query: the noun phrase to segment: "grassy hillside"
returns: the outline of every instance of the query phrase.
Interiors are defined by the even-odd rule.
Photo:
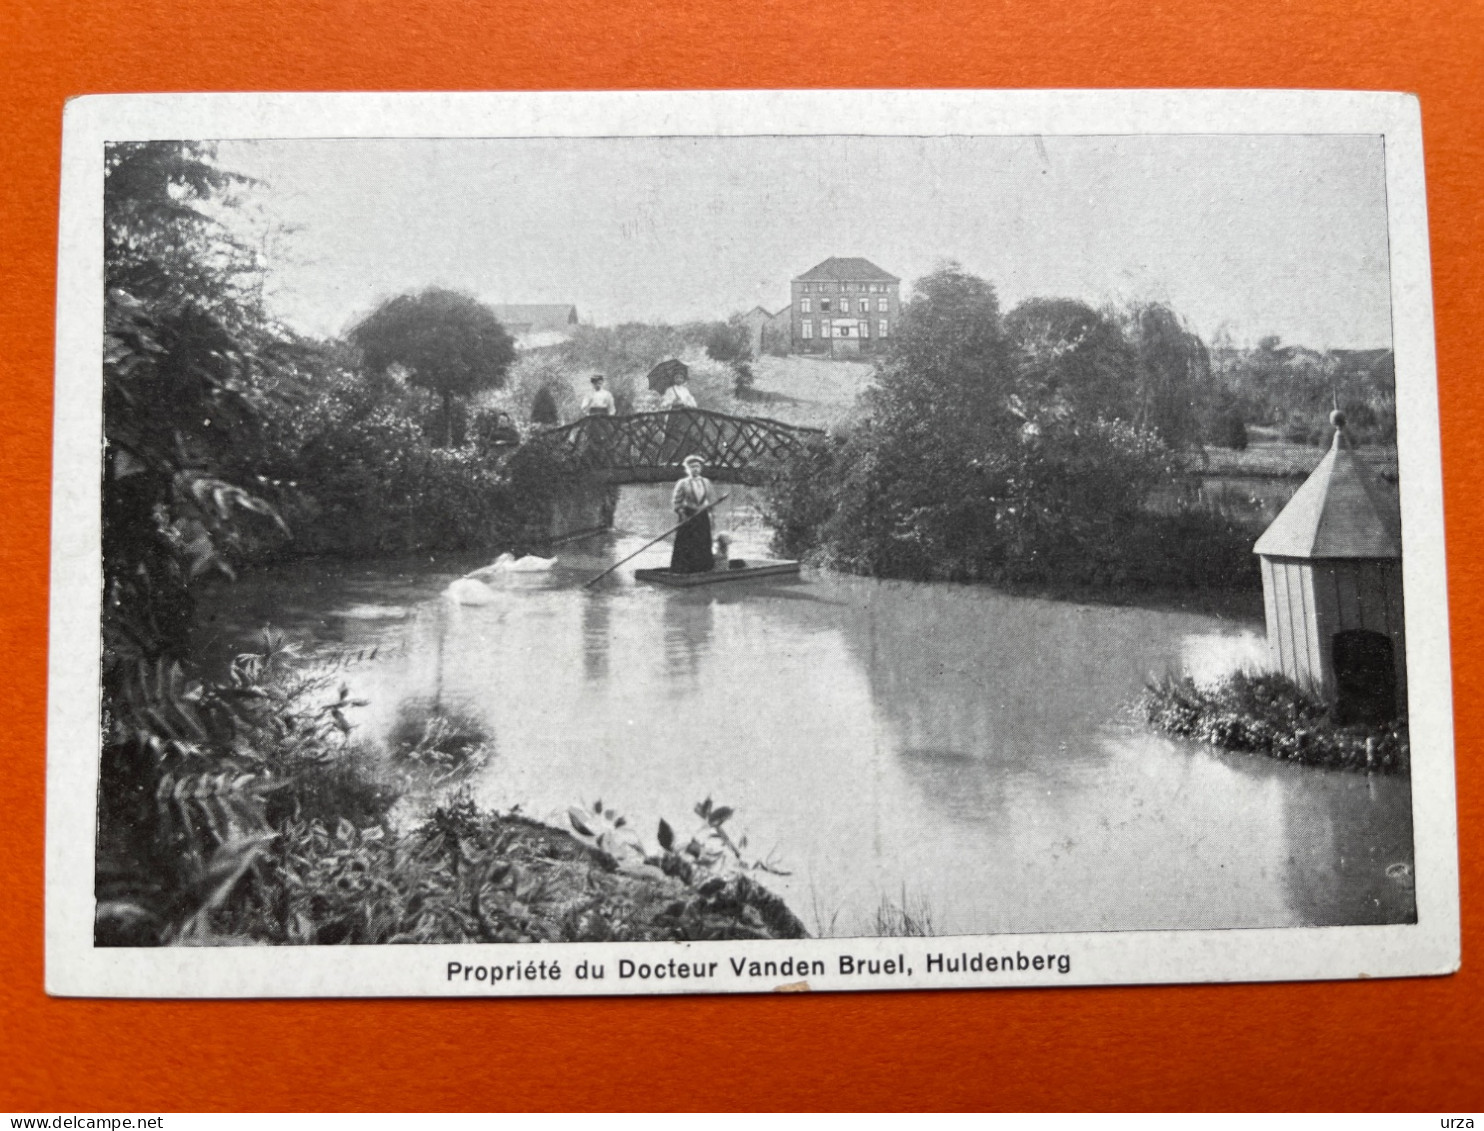
[[[801,356],[780,357],[766,356],[754,362],[755,385],[752,398],[729,410],[767,417],[797,425],[826,428],[850,416],[855,409],[858,396],[870,383],[874,369],[872,363],[856,361],[833,361]]]

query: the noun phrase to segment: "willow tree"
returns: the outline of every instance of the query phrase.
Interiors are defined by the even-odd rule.
[[[1137,425],[1154,429],[1171,450],[1179,451],[1199,442],[1200,422],[1215,391],[1207,346],[1172,309],[1160,303],[1150,303],[1134,309],[1126,318],[1126,331],[1137,352],[1139,361],[1134,420]]]
[[[502,385],[515,358],[515,343],[489,307],[462,293],[434,288],[386,300],[350,332],[350,339],[361,351],[366,368],[379,374],[396,365],[406,370],[408,383],[428,390],[442,399],[444,420],[444,446],[453,446],[453,404],[456,399]]]

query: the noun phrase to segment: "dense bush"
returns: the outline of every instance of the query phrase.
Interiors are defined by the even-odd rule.
[[[1409,763],[1409,740],[1405,721],[1378,727],[1334,725],[1324,702],[1282,675],[1236,673],[1211,686],[1198,685],[1190,678],[1169,677],[1147,688],[1142,702],[1147,720],[1162,730],[1237,751],[1264,754],[1281,760],[1386,773],[1405,772]]]
[[[714,324],[707,333],[705,341],[705,352],[708,357],[729,366],[733,375],[733,392],[735,396],[745,399],[752,390],[755,382],[755,376],[750,364],[754,357],[750,342],[751,334],[747,326],[740,321],[740,316],[727,322]]]
[[[1179,473],[1159,428],[1186,431],[1195,425],[1176,404],[1180,382],[1203,383],[1203,348],[1165,311],[1146,307],[1125,324],[1069,301],[1026,304],[1002,320],[993,287],[951,265],[920,281],[866,400],[867,417],[847,434],[818,439],[786,462],[770,489],[768,507],[781,553],[809,556],[838,568],[880,576],[1078,585],[1218,584],[1250,574],[1249,538],[1202,511],[1157,517],[1144,505],[1153,491]],[[1122,403],[1124,418],[1104,414]]]

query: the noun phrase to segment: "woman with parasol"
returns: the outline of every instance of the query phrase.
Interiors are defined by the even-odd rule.
[[[662,394],[659,404],[660,411],[671,413],[678,409],[697,407],[695,399],[686,386],[689,373],[688,367],[676,357],[655,365],[646,378],[651,391]],[[688,424],[685,418],[666,417],[659,454],[660,463],[670,463],[683,450]]]

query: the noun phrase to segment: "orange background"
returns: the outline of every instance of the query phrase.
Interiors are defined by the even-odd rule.
[[[396,1110],[526,1107],[842,1107],[1431,1109],[1478,1112],[1484,1105],[1484,980],[1480,973],[1483,779],[1476,760],[1484,721],[1483,585],[1474,553],[1484,549],[1484,397],[1472,388],[1484,339],[1484,6],[1476,0],[1308,0],[1049,0],[1041,4],[995,0],[670,0],[666,3],[416,0],[66,0],[0,0],[0,413],[0,569],[7,591],[0,631],[0,720],[4,720],[0,826],[0,1108],[37,1111]],[[1436,298],[1460,785],[1464,971],[1452,978],[1320,984],[620,1000],[165,1003],[50,1000],[43,993],[43,799],[51,384],[61,112],[68,95],[129,91],[786,87],[1269,87],[1409,90],[1422,97]]]

